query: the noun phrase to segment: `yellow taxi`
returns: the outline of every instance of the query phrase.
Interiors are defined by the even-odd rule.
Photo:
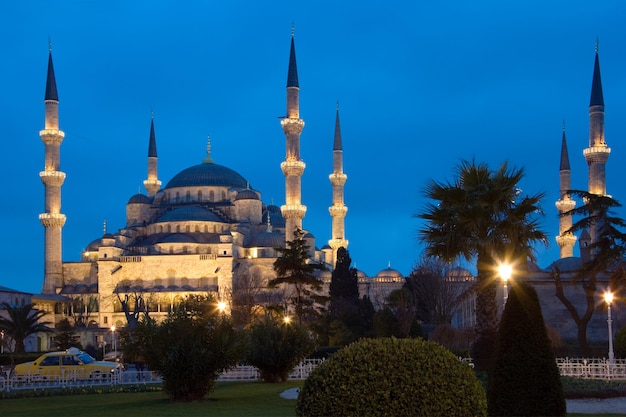
[[[83,379],[100,379],[108,377],[122,371],[122,366],[119,362],[97,361],[88,354],[76,348],[71,348],[67,350],[59,352],[51,352],[44,354],[34,361],[16,365],[14,370],[16,377],[27,377],[35,379],[41,379],[50,380],[62,378]]]

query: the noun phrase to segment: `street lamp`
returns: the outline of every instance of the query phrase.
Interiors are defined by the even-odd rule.
[[[499,264],[498,271],[499,275],[503,282],[503,305],[505,305],[507,301],[508,297],[508,281],[511,277],[512,273],[512,266],[509,264]]]
[[[223,314],[226,308],[226,302],[222,301],[219,301],[217,305],[219,311]]]
[[[116,351],[116,347],[115,334],[116,326],[114,325],[111,326],[112,338],[112,350],[115,351]]]
[[[283,320],[285,324],[289,324],[291,320],[289,316],[284,316]]]
[[[608,319],[607,321],[608,325],[609,347],[609,353],[608,351],[609,359],[609,363],[611,366],[614,362],[613,340],[612,333],[612,327],[611,308],[611,304],[613,300],[613,293],[607,290],[604,294],[604,300],[607,304],[608,308],[607,307]]]
[[[0,332],[1,337],[0,346],[0,353],[4,353],[4,345],[5,331],[3,328]]]

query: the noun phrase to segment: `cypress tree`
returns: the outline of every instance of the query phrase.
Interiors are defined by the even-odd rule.
[[[503,313],[496,341],[494,360],[488,382],[488,415],[493,416],[566,416],[566,405],[557,365],[548,337],[537,294],[534,288],[525,282],[514,282]]]

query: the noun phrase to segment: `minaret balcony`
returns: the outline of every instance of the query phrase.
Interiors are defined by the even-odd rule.
[[[294,218],[299,219],[304,218],[306,211],[306,206],[298,204],[294,204],[290,205],[281,205],[281,212],[284,218],[286,219],[290,218]]]
[[[59,213],[43,213],[39,215],[40,223],[45,227],[63,227],[66,221],[66,215]]]
[[[348,209],[348,207],[344,205],[334,205],[329,207],[329,210],[331,217],[345,217],[347,213]]]
[[[571,210],[576,206],[576,202],[570,198],[566,197],[566,198],[556,201],[555,205],[556,205],[557,210],[561,213],[565,213]]]
[[[565,233],[565,234],[557,236],[556,238],[557,244],[561,247],[573,247],[577,241],[577,237],[571,233]]]
[[[304,125],[304,120],[297,118],[281,118],[281,124],[283,131],[287,134],[299,134],[302,132]]]
[[[347,248],[349,243],[349,241],[345,239],[332,239],[328,241],[329,245],[333,250],[337,250],[341,247]]]
[[[61,186],[64,182],[66,175],[64,172],[58,171],[41,171],[39,174],[41,180],[44,185],[49,186]]]
[[[44,129],[39,132],[39,134],[42,140],[46,145],[53,144],[60,144],[63,140],[65,135],[63,131],[56,129]]]
[[[333,186],[342,186],[346,183],[347,179],[347,175],[343,173],[334,173],[329,175],[329,177],[330,181]]]
[[[162,183],[160,180],[156,179],[147,179],[143,181],[143,183],[146,189],[154,189],[159,190],[162,184]]]
[[[596,163],[598,162],[603,163],[607,161],[610,153],[612,149],[606,146],[593,146],[587,148],[583,150],[583,154],[588,163]]]
[[[285,176],[301,176],[306,166],[304,162],[295,160],[293,161],[285,161],[281,163],[281,169]]]

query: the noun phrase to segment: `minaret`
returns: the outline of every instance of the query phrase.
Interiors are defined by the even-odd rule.
[[[589,193],[601,195],[606,195],[606,170],[605,165],[607,161],[611,150],[606,144],[604,134],[604,105],[600,69],[598,50],[598,42],[596,42],[595,59],[589,110],[590,126],[589,147],[584,149],[583,153],[588,165],[588,189]],[[591,241],[595,242],[595,230],[597,226],[592,225],[590,231],[591,237]]]
[[[44,129],[40,131],[40,136],[45,146],[45,163],[44,170],[39,174],[45,189],[45,212],[39,215],[40,221],[44,228],[45,233],[44,254],[44,281],[42,293],[56,293],[56,289],[61,287],[63,275],[62,264],[62,229],[67,218],[61,212],[61,187],[67,174],[60,171],[60,146],[64,138],[64,132],[59,130],[58,109],[59,104],[52,58],[50,46],[45,96],[44,100],[45,106],[45,124]]]
[[[347,175],[343,173],[343,157],[342,142],[340,126],[339,109],[337,104],[336,113],[336,119],[334,136],[333,157],[333,173],[328,176],[332,185],[333,205],[328,208],[332,219],[332,238],[329,242],[329,246],[333,249],[332,261],[333,269],[336,262],[337,250],[341,247],[347,248],[349,242],[345,238],[345,225],[344,220],[348,210],[344,203],[344,186],[347,179]]]
[[[149,142],[148,155],[148,178],[143,182],[149,196],[153,196],[160,190],[161,182],[158,178],[158,161],[156,143],[154,128],[154,114],[152,114]]]
[[[281,119],[281,124],[286,137],[286,160],[280,164],[282,171],[285,176],[286,192],[286,203],[281,208],[281,212],[286,221],[285,236],[286,241],[293,241],[293,232],[297,228],[302,229],[302,220],[306,212],[306,206],[301,204],[301,177],[305,168],[305,164],[300,158],[300,135],[304,126],[304,121],[299,118],[299,89],[294,41],[294,32],[292,26],[292,33],[287,84],[287,115]]]
[[[576,202],[570,198],[568,192],[571,188],[570,175],[570,166],[566,140],[565,123],[563,125],[561,153],[559,174],[560,176],[560,199],[555,203],[560,215],[570,211],[575,207]],[[576,240],[576,236],[572,233],[567,231],[572,227],[572,214],[560,217],[559,228],[559,235],[555,238],[560,248],[560,258],[573,257],[573,250]]]

